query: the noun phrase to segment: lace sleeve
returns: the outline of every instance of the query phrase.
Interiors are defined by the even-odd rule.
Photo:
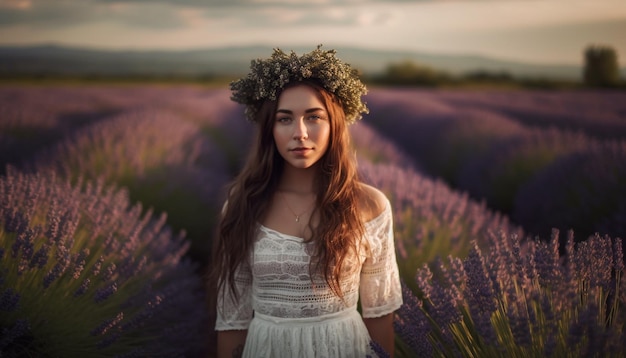
[[[231,330],[246,330],[253,316],[252,299],[252,277],[249,265],[243,264],[235,273],[235,282],[239,295],[239,300],[235,301],[227,287],[223,287],[218,293],[217,298],[217,316],[215,328],[216,331]]]
[[[387,201],[386,208],[380,216],[366,224],[366,239],[370,246],[369,254],[362,265],[360,284],[360,296],[363,318],[369,318],[379,317],[393,312],[402,305],[402,299],[401,288],[395,250],[392,214],[390,205]]]

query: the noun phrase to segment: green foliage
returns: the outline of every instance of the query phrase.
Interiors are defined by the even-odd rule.
[[[619,73],[619,69],[617,52],[611,46],[590,46],[586,49],[584,54],[585,60],[585,64],[583,76],[585,84],[590,87],[616,87],[620,83]]]
[[[384,73],[378,80],[380,83],[395,85],[409,85],[434,86],[447,81],[450,77],[448,74],[408,60],[402,62],[389,64]]]
[[[511,74],[505,71],[494,72],[490,72],[486,70],[479,70],[470,72],[465,75],[465,79],[468,80],[480,82],[513,82],[514,78]]]

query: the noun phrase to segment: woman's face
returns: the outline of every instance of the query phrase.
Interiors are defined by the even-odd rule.
[[[325,153],[329,145],[330,133],[330,124],[327,109],[317,96],[317,92],[309,86],[303,85],[286,88],[280,95],[274,120],[273,133],[275,143],[278,151],[288,165],[296,168],[303,169],[313,166]]]

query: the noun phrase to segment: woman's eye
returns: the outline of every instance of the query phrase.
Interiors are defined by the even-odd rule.
[[[290,117],[278,117],[277,120],[277,122],[283,123],[287,123],[292,120],[291,119]]]
[[[317,115],[312,115],[308,117],[310,121],[311,120],[321,120],[322,118],[321,116]]]

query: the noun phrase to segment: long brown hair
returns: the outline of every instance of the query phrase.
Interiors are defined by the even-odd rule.
[[[289,83],[285,88],[301,84],[309,86],[315,90],[321,102],[325,105],[331,126],[329,145],[326,152],[320,160],[315,181],[317,196],[316,208],[312,215],[318,215],[318,226],[310,228],[315,249],[310,269],[312,278],[316,273],[321,273],[332,291],[340,297],[344,297],[340,285],[341,271],[345,260],[351,252],[356,253],[356,246],[364,231],[363,224],[357,203],[359,182],[354,155],[351,154],[350,138],[344,112],[338,100],[321,86],[311,81]],[[284,165],[284,160],[277,151],[273,136],[273,129],[277,107],[277,101],[265,101],[257,113],[258,134],[245,166],[229,187],[228,203],[224,210],[218,230],[217,244],[213,252],[214,276],[217,280],[219,291],[227,287],[235,298],[239,297],[234,280],[235,272],[240,265],[247,264],[258,228],[258,224],[262,219],[277,188]]]

